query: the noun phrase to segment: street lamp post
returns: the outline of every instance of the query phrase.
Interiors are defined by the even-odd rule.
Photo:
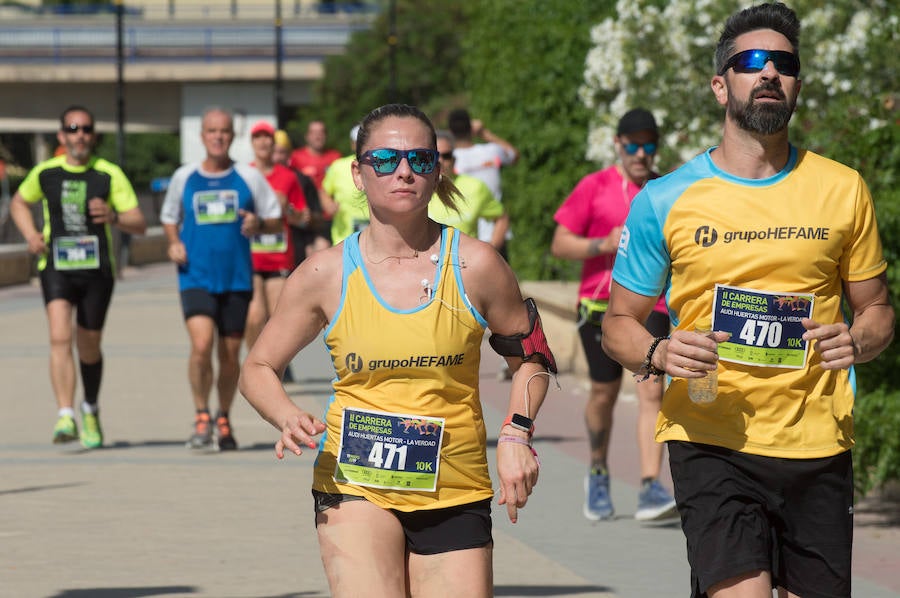
[[[125,121],[124,74],[124,49],[123,38],[124,0],[115,0],[116,10],[117,40],[117,84],[116,88],[117,98],[117,162],[120,167],[124,168],[125,162],[125,135],[124,131]]]
[[[282,129],[283,127],[282,119],[283,91],[283,74],[282,70],[283,62],[283,34],[281,0],[276,0],[275,9],[275,65],[274,97],[275,109],[275,117],[277,128]]]

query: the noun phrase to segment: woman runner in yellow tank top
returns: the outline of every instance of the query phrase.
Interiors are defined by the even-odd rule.
[[[539,464],[530,445],[532,426],[548,388],[547,367],[555,370],[533,306],[524,302],[514,273],[491,246],[428,219],[428,203],[434,192],[451,208],[456,188],[439,170],[434,126],[420,110],[396,103],[373,110],[362,122],[352,172],[356,185],[369,198],[370,227],[305,260],[288,279],[275,312],[245,360],[240,390],[261,416],[281,431],[275,455],[318,448],[313,485],[320,551],[333,596],[425,596],[439,587],[442,595],[485,597],[492,596],[491,484],[486,457],[486,433],[478,390],[480,352],[484,330],[489,327],[502,350],[526,356],[507,357],[513,376],[507,419],[499,433],[497,452],[500,498],[512,523],[537,483]],[[323,333],[335,369],[334,392],[321,419],[296,407],[281,386],[281,374],[295,354]]]

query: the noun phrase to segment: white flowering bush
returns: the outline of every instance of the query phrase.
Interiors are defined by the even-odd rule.
[[[608,18],[591,29],[593,46],[586,57],[584,83],[579,91],[580,98],[595,115],[588,134],[587,158],[607,165],[615,160],[612,140],[618,118],[630,108],[639,106],[652,110],[659,122],[663,138],[659,165],[662,170],[671,170],[719,140],[724,110],[715,102],[709,84],[714,72],[714,48],[728,15],[749,5],[735,0],[669,0],[662,8],[656,0],[617,0],[615,18]],[[803,85],[797,112],[792,122],[795,139],[816,141],[826,114],[847,115],[848,110],[872,128],[886,126],[885,120],[876,115],[878,105],[897,89],[896,62],[898,17],[894,2],[880,0],[864,3],[842,0],[825,3],[814,0],[798,0],[787,4],[798,13],[802,24],[800,47]]]

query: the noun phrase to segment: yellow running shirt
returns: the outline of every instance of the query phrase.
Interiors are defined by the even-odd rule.
[[[327,426],[316,461],[313,488],[318,491],[362,496],[378,506],[403,511],[444,508],[492,498],[492,490],[486,456],[486,435],[478,390],[480,350],[486,323],[464,296],[458,254],[459,232],[444,226],[432,297],[413,310],[397,310],[381,300],[368,277],[359,247],[359,232],[344,240],[342,298],[333,322],[325,330],[325,340],[335,368],[334,392],[323,416]]]
[[[614,281],[634,292],[654,298],[664,291],[674,328],[692,330],[699,318],[712,316],[714,329],[731,331],[731,340],[719,345],[718,396],[711,404],[695,405],[688,397],[686,379],[674,378],[666,391],[657,425],[657,440],[683,440],[720,446],[753,454],[787,458],[820,458],[844,452],[853,445],[853,370],[824,370],[813,348],[800,339],[802,316],[824,324],[842,322],[842,281],[865,281],[886,271],[870,193],[858,172],[814,153],[792,147],[786,167],[773,177],[756,180],[738,178],[718,169],[707,151],[667,176],[649,182],[633,202],[620,243],[613,272]]]

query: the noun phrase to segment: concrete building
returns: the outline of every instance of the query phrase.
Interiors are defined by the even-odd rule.
[[[40,0],[29,0],[33,8],[0,7],[0,78],[5,92],[0,95],[0,133],[35,133],[35,160],[43,159],[52,152],[45,139],[58,128],[58,112],[67,105],[77,102],[95,110],[99,132],[116,132],[119,112],[119,44],[122,40],[121,82],[125,132],[169,131],[182,133],[182,162],[199,158],[199,116],[204,107],[213,104],[235,111],[237,134],[233,154],[237,160],[251,159],[252,152],[243,129],[258,118],[277,120],[276,101],[280,96],[282,113],[309,102],[312,83],[321,77],[323,58],[342,52],[352,32],[369,27],[375,14],[373,3],[344,6],[310,0],[280,0],[281,21],[276,20],[276,0],[126,0],[120,36],[113,3],[100,8],[81,5],[42,10]],[[280,29],[281,51],[275,50]]]

